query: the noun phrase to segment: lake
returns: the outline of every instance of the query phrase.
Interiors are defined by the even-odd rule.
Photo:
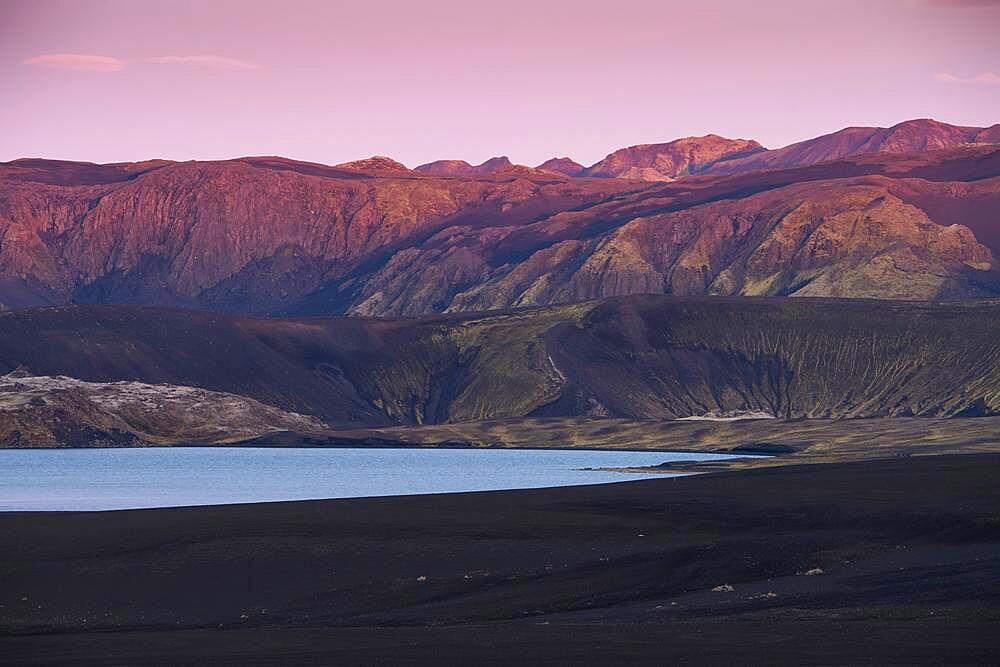
[[[642,474],[579,470],[583,468],[649,466],[668,461],[719,460],[727,455],[639,451],[471,449],[381,448],[236,448],[219,447],[165,448],[123,449],[0,450],[0,511],[45,511],[101,510],[455,492],[579,485],[645,479]]]

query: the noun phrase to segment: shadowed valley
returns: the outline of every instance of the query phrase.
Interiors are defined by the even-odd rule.
[[[584,416],[665,419],[750,412],[786,419],[983,416],[1000,414],[1000,305],[992,300],[943,303],[669,297],[643,296],[508,312],[401,319],[330,318],[248,319],[216,314],[117,306],[71,306],[13,311],[0,315],[0,372],[19,371],[4,381],[13,387],[9,404],[2,413],[6,443],[17,442],[26,422],[44,422],[64,392],[37,392],[29,401],[16,376],[42,377],[65,376],[93,383],[124,381],[188,387],[246,397],[284,411],[313,416],[331,427],[429,424],[503,418]],[[274,416],[259,427],[260,434],[288,428],[295,418]],[[159,441],[184,441],[185,431],[158,433]],[[148,433],[141,419],[132,430]],[[93,394],[107,388],[75,388]]]

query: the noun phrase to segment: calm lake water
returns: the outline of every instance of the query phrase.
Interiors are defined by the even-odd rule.
[[[181,448],[34,450],[0,450],[0,511],[39,510],[97,510],[453,492],[578,485],[644,479],[645,475],[578,470],[589,467],[651,466],[665,461],[722,459],[725,455],[622,451],[459,449],[348,449],[187,447]]]

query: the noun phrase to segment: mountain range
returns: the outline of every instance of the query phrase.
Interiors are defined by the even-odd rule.
[[[102,165],[31,158],[0,164],[0,306],[6,308],[77,303],[114,303],[190,308],[253,315],[343,314],[393,316],[545,305],[632,294],[863,297],[887,299],[979,298],[1000,295],[1000,126],[972,129],[921,119],[886,128],[852,128],[773,151],[753,141],[709,136],[626,148],[585,169],[563,157],[531,169],[498,157],[477,166],[449,159],[410,169],[390,158],[378,157],[332,166],[265,156],[206,162],[151,161]]]
[[[903,122],[888,128],[876,127],[852,127],[770,151],[754,140],[730,139],[713,134],[684,138],[664,143],[643,144],[617,150],[590,167],[585,167],[568,157],[552,158],[538,165],[536,169],[574,177],[590,176],[655,181],[670,181],[683,176],[699,173],[729,174],[764,169],[775,169],[803,166],[870,153],[907,153],[963,146],[1000,144],[1000,124],[984,127],[955,126],[930,119],[918,119]],[[497,157],[475,167],[461,161],[444,160],[417,167],[417,171],[455,176],[490,175],[512,166],[507,157]]]

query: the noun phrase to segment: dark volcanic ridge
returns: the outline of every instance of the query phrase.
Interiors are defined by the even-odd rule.
[[[214,391],[200,396],[206,412],[242,396],[278,409],[256,422],[261,433],[285,429],[304,414],[333,426],[428,424],[514,417],[588,416],[663,419],[743,413],[767,414],[779,419],[932,416],[1000,415],[1000,302],[908,303],[800,299],[680,298],[644,296],[507,312],[400,319],[347,318],[249,319],[213,314],[119,306],[69,306],[0,313],[0,371],[49,378],[64,376],[93,383],[130,382]],[[52,410],[67,406],[68,393],[20,390],[8,394],[0,414],[8,447],[31,424],[46,424]],[[100,403],[108,387],[67,387]],[[128,421],[128,411],[119,407],[116,415]],[[139,425],[148,425],[148,418],[136,413]],[[134,391],[156,394],[143,385]],[[167,431],[163,438],[183,439]],[[162,388],[168,398],[175,389]]]

